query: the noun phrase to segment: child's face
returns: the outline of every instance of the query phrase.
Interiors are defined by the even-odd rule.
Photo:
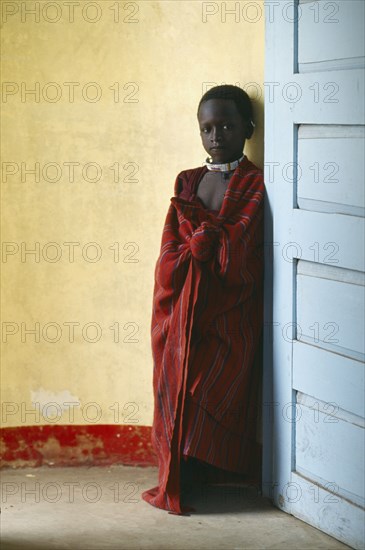
[[[210,99],[201,104],[198,114],[198,118],[202,143],[205,150],[212,158],[213,163],[227,163],[236,160],[242,156],[247,130],[248,123],[243,121],[241,116],[233,100],[221,99]]]

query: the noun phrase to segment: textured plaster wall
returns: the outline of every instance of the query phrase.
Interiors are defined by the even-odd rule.
[[[151,426],[153,409],[150,327],[154,268],[160,246],[161,232],[178,171],[203,164],[206,156],[200,142],[195,110],[206,84],[236,83],[246,88],[252,97],[262,96],[254,103],[257,133],[245,149],[250,159],[262,166],[264,29],[263,2],[205,2],[195,1],[86,2],[81,0],[72,7],[64,2],[3,2],[2,37],[2,168],[3,314],[2,375],[3,425],[122,423]],[[234,14],[224,13],[224,8],[237,10]]]

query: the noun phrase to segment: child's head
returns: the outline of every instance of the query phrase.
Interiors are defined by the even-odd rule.
[[[252,106],[249,96],[241,88],[231,85],[222,85],[210,89],[204,94],[199,103],[197,115],[200,127],[200,131],[203,145],[205,149],[216,163],[224,163],[236,160],[242,156],[245,140],[252,136],[254,126],[252,119]]]

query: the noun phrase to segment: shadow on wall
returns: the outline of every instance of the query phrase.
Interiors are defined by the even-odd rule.
[[[23,540],[18,542],[14,541],[8,541],[2,537],[1,544],[1,550],[49,550],[49,543],[44,543],[42,544],[35,541],[32,542]],[[56,548],[53,550],[57,550]]]
[[[251,161],[260,168],[263,169],[264,163],[264,103],[262,98],[255,100],[253,94],[250,94],[250,90],[248,90],[252,102],[254,117],[255,129],[252,138],[245,143],[245,153],[249,159]]]

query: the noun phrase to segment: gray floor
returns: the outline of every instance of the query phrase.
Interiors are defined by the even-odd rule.
[[[188,516],[176,516],[151,506],[142,500],[140,495],[142,491],[156,485],[157,473],[156,468],[139,468],[114,466],[109,468],[50,468],[7,470],[1,472],[2,503],[1,508],[2,536],[1,550],[42,550],[65,549],[79,550],[134,549],[162,550],[281,549],[343,549],[348,547],[343,544],[272,506],[268,500],[259,496],[253,488],[213,486],[198,491],[192,497],[196,512]]]

